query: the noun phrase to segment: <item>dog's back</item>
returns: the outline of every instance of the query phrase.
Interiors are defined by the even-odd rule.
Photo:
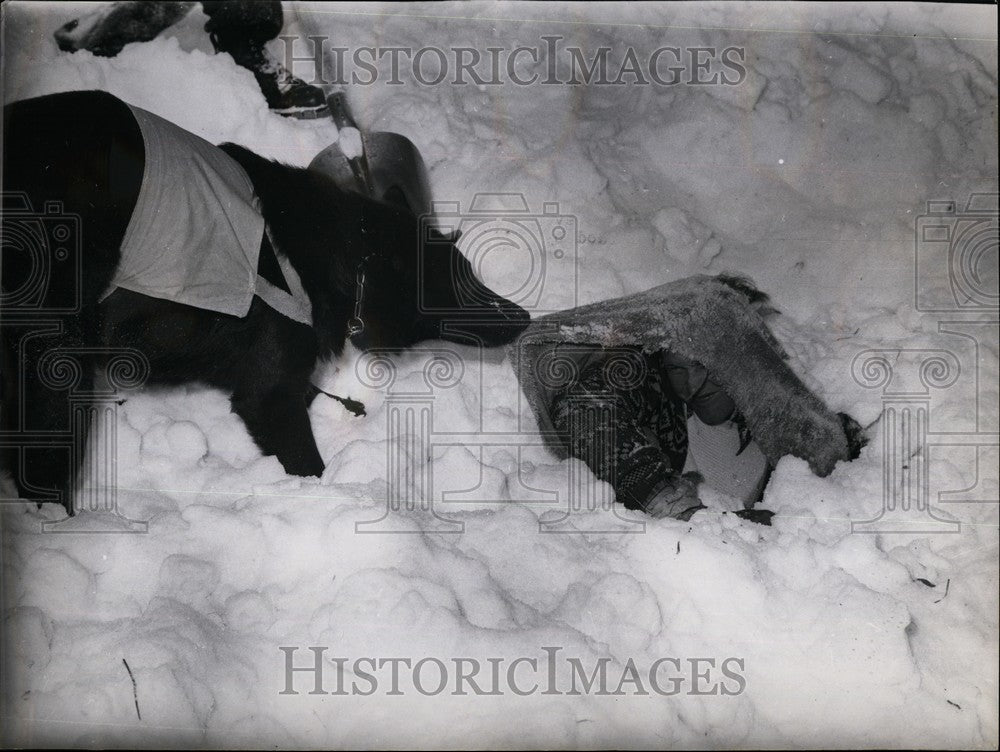
[[[81,303],[95,302],[117,264],[119,247],[137,197],[144,166],[144,149],[140,131],[126,103],[105,92],[91,91],[55,94],[8,104],[4,109],[3,192],[20,194],[33,212],[41,216],[58,204],[63,213],[80,218],[91,255],[82,266],[51,264],[45,284],[49,295],[65,298],[68,288],[78,288]],[[4,252],[3,287],[11,291],[30,278],[38,258],[27,247],[23,253]]]

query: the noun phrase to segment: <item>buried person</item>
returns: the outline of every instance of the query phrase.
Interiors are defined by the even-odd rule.
[[[772,513],[751,508],[761,499],[773,466],[787,453],[807,460],[814,473],[825,477],[838,462],[856,458],[864,441],[860,427],[849,415],[832,413],[790,370],[781,347],[766,328],[762,312],[768,298],[744,280],[723,275],[690,277],[630,296],[557,313],[533,321],[513,352],[520,382],[545,434],[556,453],[581,458],[598,478],[613,485],[618,503],[654,516],[686,520],[703,507],[697,493],[700,481],[744,503],[740,516],[768,524]]]

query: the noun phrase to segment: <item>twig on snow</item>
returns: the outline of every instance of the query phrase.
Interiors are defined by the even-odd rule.
[[[939,599],[933,602],[936,604],[941,602],[948,594],[950,587],[950,577],[946,581],[946,585],[944,595]]]
[[[131,669],[126,661],[123,657],[122,661],[127,671],[132,683],[134,701],[138,719],[141,721],[141,713],[139,707],[137,695],[137,686],[135,678]]]

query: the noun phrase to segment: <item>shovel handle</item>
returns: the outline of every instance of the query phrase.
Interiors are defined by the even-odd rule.
[[[331,117],[338,129],[347,128],[354,128],[360,130],[357,125],[352,115],[344,92],[339,91],[328,94],[327,102]]]
[[[331,117],[340,132],[349,127],[361,132],[352,115],[344,92],[338,90],[328,95],[327,102]],[[368,195],[373,195],[372,180],[365,152],[364,139],[362,134],[362,152],[359,156],[349,157],[348,162],[357,181]]]

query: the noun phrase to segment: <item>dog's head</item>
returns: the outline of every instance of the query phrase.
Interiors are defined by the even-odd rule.
[[[441,339],[466,344],[478,344],[489,347],[503,345],[513,341],[527,326],[530,319],[527,311],[486,286],[451,237],[442,234],[405,211],[390,205],[372,202],[365,207],[362,237],[368,239],[355,274],[355,305],[360,297],[359,318],[364,322],[362,331],[350,335],[355,345],[361,348],[405,348],[424,340]]]
[[[274,163],[232,143],[220,147],[244,167],[249,175],[279,249],[291,257],[312,300],[314,325],[322,352],[339,354],[348,336],[359,349],[404,349],[425,340],[439,339],[491,347],[511,343],[530,323],[527,311],[485,286],[452,238],[441,234],[404,208],[341,189],[328,175]]]

